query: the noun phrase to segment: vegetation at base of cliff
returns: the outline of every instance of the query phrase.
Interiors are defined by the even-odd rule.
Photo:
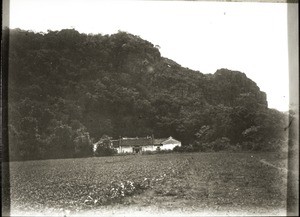
[[[253,150],[273,150],[279,148],[286,136],[287,115],[276,110],[267,108],[266,94],[260,91],[259,87],[243,73],[226,69],[219,69],[213,74],[204,74],[183,67],[173,61],[161,56],[158,47],[139,37],[125,32],[120,32],[110,35],[100,35],[83,34],[73,29],[68,29],[38,33],[13,28],[10,32],[9,63],[9,140],[10,156],[12,160],[79,157],[92,155],[92,141],[97,141],[104,133],[114,138],[153,135],[157,138],[164,138],[171,135],[182,142],[183,146],[191,145],[198,150],[211,149],[222,149],[223,145]],[[215,144],[211,148],[209,144]]]

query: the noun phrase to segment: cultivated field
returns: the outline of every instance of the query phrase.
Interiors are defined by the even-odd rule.
[[[41,215],[41,213],[52,214],[57,214],[69,216],[85,213],[106,213],[106,215],[125,215],[134,216],[134,213],[143,212],[160,215],[164,213],[198,214],[225,213],[229,215],[238,214],[261,215],[284,215],[286,206],[286,173],[264,162],[270,162],[274,163],[279,162],[273,153],[202,153],[174,154],[167,154],[105,157],[97,158],[50,160],[21,162],[12,162],[10,166],[11,200],[11,213],[17,215],[34,214]],[[285,166],[281,161],[278,165]]]

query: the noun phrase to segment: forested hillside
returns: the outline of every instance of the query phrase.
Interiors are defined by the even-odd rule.
[[[81,34],[73,29],[35,33],[14,28],[10,31],[9,64],[9,143],[11,159],[59,158],[89,156],[91,152],[91,143],[105,134],[115,138],[153,135],[157,138],[172,136],[181,141],[183,145],[200,151],[230,149],[255,150],[276,150],[285,138],[286,116],[281,112],[267,108],[266,94],[260,91],[259,87],[243,73],[226,69],[219,69],[213,74],[205,74],[185,68],[171,60],[161,56],[158,47],[134,35],[123,32],[111,35],[93,35]]]

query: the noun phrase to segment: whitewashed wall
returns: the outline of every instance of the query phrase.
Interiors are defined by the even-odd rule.
[[[125,146],[116,148],[118,154],[121,153],[133,153],[133,147],[129,146],[127,146],[123,147]],[[181,146],[181,143],[177,143],[175,144],[166,144],[162,146],[160,146],[160,150],[172,150],[177,146]],[[156,151],[157,147],[158,146],[150,145],[148,146],[142,146],[142,152],[149,151]]]
[[[125,146],[117,148],[117,152],[120,153],[133,153],[133,148],[131,147],[123,147]]]
[[[152,145],[150,146],[142,146],[142,151],[155,151],[156,150],[154,146]]]
[[[98,145],[96,142],[94,145],[93,143],[93,152],[96,152]]]
[[[160,150],[172,150],[177,146],[181,146],[181,142],[180,144],[166,144],[162,146],[160,146]]]

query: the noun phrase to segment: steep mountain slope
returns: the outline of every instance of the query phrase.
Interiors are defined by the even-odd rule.
[[[282,133],[278,134],[286,118],[279,112],[267,108],[266,94],[260,91],[259,87],[243,73],[226,69],[217,70],[215,74],[203,74],[183,67],[171,60],[161,56],[159,50],[151,43],[133,35],[123,32],[111,35],[91,35],[81,34],[73,29],[35,33],[18,29],[10,30],[9,76],[10,140],[12,158],[25,159],[40,156],[41,158],[54,157],[82,156],[90,153],[89,145],[92,139],[97,140],[104,134],[117,138],[121,136],[138,136],[153,135],[157,137],[167,137],[171,135],[182,141],[184,145],[192,144],[200,147],[204,144],[226,137],[232,147],[245,142],[256,142],[261,149],[272,138],[281,138]]]

